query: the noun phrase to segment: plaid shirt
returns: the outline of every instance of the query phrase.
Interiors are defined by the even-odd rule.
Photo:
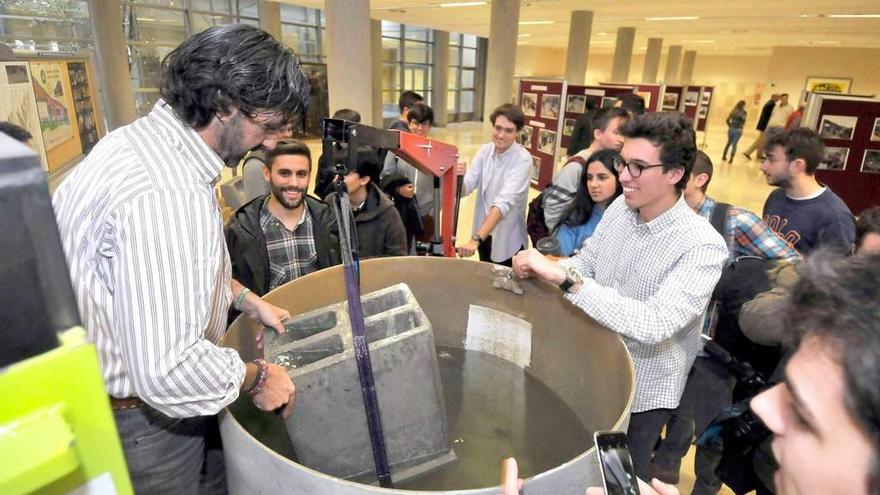
[[[800,258],[798,252],[781,238],[764,223],[761,219],[751,212],[739,207],[731,206],[728,211],[724,227],[724,237],[728,247],[730,263],[743,256],[753,256],[768,259],[774,259],[794,261]],[[717,202],[713,199],[707,196],[697,212],[701,216],[710,220]]]
[[[607,208],[592,237],[587,238],[578,254],[559,263],[564,267],[576,269],[585,279],[577,293],[563,295],[597,322],[620,334],[631,354],[636,372],[636,388],[632,409],[634,413],[656,409],[677,407],[691,366],[697,354],[704,313],[727,258],[727,250],[722,238],[708,223],[693,212],[681,197],[674,206],[650,222],[642,224],[636,210],[629,209],[622,195]]]
[[[313,272],[319,269],[314,236],[312,219],[306,203],[302,202],[304,210],[299,222],[292,231],[286,228],[283,223],[268,210],[269,197],[267,196],[260,213],[260,225],[266,241],[269,261],[269,290],[272,290],[290,281]]]

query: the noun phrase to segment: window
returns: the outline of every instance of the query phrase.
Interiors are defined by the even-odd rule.
[[[420,93],[430,105],[432,101],[431,97],[433,66],[433,30],[422,27],[405,25],[388,21],[382,21],[382,57],[383,63],[382,82],[383,118],[390,121],[399,116],[398,100],[401,93],[407,89]]]
[[[475,35],[456,33],[450,33],[450,57],[448,97],[448,120],[453,121],[469,120],[474,118],[474,104],[476,85],[476,67],[478,39]]]
[[[0,40],[14,49],[23,50],[66,52],[76,52],[83,49],[94,49],[94,41],[88,14],[87,0],[70,0],[55,2],[47,2],[39,0],[0,0]]]

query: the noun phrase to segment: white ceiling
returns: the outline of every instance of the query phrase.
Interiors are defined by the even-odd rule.
[[[568,39],[570,13],[575,10],[593,10],[594,16],[591,44],[591,53],[612,53],[617,27],[636,27],[635,52],[644,51],[649,36],[663,38],[664,47],[675,44],[704,53],[755,55],[769,54],[773,46],[871,47],[880,49],[880,0],[624,0],[522,0],[520,21],[553,21],[553,25],[519,25],[520,44],[565,49]],[[491,5],[443,8],[438,4],[463,0],[370,0],[372,18],[456,32],[463,32],[488,37]],[[324,0],[283,0],[289,3],[323,9]],[[672,16],[699,16],[697,20],[649,21],[646,17],[668,17]],[[842,14],[878,14],[873,18],[834,18],[826,16]]]

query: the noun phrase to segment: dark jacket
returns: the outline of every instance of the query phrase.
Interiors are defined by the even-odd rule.
[[[260,224],[260,211],[266,194],[252,200],[237,210],[229,220],[225,230],[226,240],[231,260],[233,277],[256,294],[263,297],[269,290],[269,262],[267,246]],[[335,217],[331,208],[328,204],[310,196],[306,196],[306,202],[312,219],[318,265],[321,269],[341,263],[337,226]]]
[[[355,215],[355,223],[357,231],[358,247],[358,254],[360,259],[389,256],[402,256],[407,254],[406,235],[402,221],[392,201],[373,183],[368,182],[368,196],[362,208]],[[336,197],[336,193],[332,192],[326,199],[327,203],[332,205]]]
[[[776,102],[771,99],[763,106],[756,128],[758,130],[762,132],[766,130],[768,124],[776,104]]]

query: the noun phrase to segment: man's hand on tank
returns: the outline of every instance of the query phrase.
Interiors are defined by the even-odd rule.
[[[282,414],[285,419],[289,418],[292,413],[295,401],[295,388],[294,384],[283,367],[269,362],[268,367],[268,375],[264,387],[253,399],[256,406],[263,411],[273,411],[283,406],[284,408]]]
[[[287,310],[273,305],[259,298],[254,304],[252,311],[248,313],[251,318],[265,326],[273,329],[282,335],[286,330],[284,326],[283,321],[290,318],[291,314]],[[257,348],[262,349],[263,334],[263,330],[258,330],[256,336]]]
[[[533,248],[532,249],[521,251],[514,256],[513,261],[513,268],[516,275],[522,278],[536,277],[544,281],[557,285],[561,283],[565,280],[566,276],[565,270],[560,266]]]
[[[518,477],[518,467],[515,458],[511,458],[503,459],[502,468],[501,481],[502,495],[518,495],[523,485],[523,480]]]
[[[475,240],[471,240],[457,247],[459,257],[463,258],[467,258],[473,255],[476,251],[479,245],[479,243]]]

